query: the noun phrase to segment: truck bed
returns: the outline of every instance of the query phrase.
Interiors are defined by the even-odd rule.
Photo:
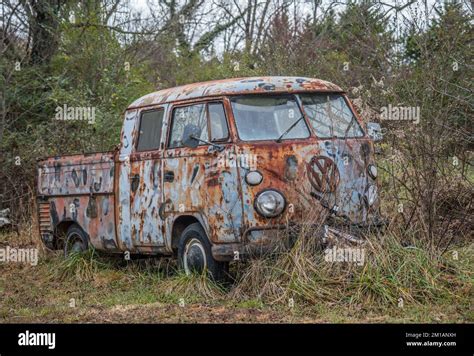
[[[96,247],[112,250],[117,250],[115,227],[114,162],[114,152],[101,152],[97,153],[56,156],[38,160],[37,188],[39,229],[44,243],[52,248],[58,248],[58,236],[65,232],[72,224],[77,223],[88,235],[91,243]]]

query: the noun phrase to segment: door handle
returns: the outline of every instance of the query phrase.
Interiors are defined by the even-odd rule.
[[[164,182],[173,182],[174,180],[174,172],[172,171],[166,171],[164,174]]]

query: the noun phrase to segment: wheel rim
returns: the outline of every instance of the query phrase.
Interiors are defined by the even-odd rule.
[[[85,249],[85,247],[81,237],[77,234],[71,234],[69,240],[70,240],[69,245],[69,253],[74,253],[83,252]]]
[[[194,238],[187,242],[184,252],[183,259],[183,263],[185,272],[188,276],[193,272],[202,273],[206,269],[207,265],[206,255],[203,244],[198,239]]]

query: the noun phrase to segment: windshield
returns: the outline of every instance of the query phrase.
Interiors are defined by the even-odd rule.
[[[323,138],[328,138],[335,137],[339,138],[360,137],[365,135],[347,103],[342,95],[338,94],[319,94],[301,94],[300,96],[304,111],[308,117],[313,128],[317,136]]]
[[[288,139],[305,138],[310,136],[309,130],[304,120],[300,120],[302,115],[294,95],[282,95],[260,96],[243,96],[231,98],[232,107],[236,125],[240,139],[247,141]]]

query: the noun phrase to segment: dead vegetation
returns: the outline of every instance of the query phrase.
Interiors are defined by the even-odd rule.
[[[382,235],[368,236],[364,247],[366,255],[363,264],[329,262],[324,259],[324,250],[311,233],[302,234],[290,250],[262,258],[236,264],[230,269],[236,280],[228,285],[217,285],[203,275],[187,276],[177,271],[173,261],[152,259],[127,261],[99,255],[93,251],[64,260],[61,254],[44,253],[38,266],[2,264],[0,316],[4,322],[26,321],[81,322],[141,322],[310,322],[371,321],[378,322],[443,321],[472,322],[473,316],[471,311],[474,245],[467,241],[443,252],[429,248],[423,240],[406,245],[398,234],[399,229],[390,229]],[[28,237],[23,235],[19,240],[27,241]],[[69,306],[73,299],[75,307]]]

